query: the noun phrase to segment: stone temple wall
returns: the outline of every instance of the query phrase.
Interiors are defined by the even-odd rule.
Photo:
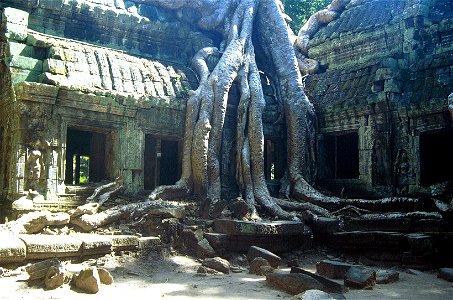
[[[4,209],[12,202],[22,197],[32,199],[35,207],[42,207],[59,209],[79,204],[89,190],[65,183],[68,169],[73,167],[67,151],[86,151],[87,147],[77,145],[79,136],[70,137],[69,129],[91,137],[90,151],[99,152],[97,164],[103,168],[101,179],[111,181],[120,175],[124,175],[126,192],[130,194],[141,193],[144,189],[144,167],[145,137],[174,141],[173,145],[181,144],[184,128],[185,105],[189,90],[196,88],[197,80],[190,67],[191,56],[202,47],[213,44],[211,38],[191,28],[187,22],[176,21],[171,12],[141,5],[126,7],[123,1],[3,1],[0,5],[1,22],[0,37],[0,66],[1,70],[0,99],[0,203]],[[173,161],[175,169],[179,162]]]
[[[447,97],[453,90],[453,3],[448,0],[398,0],[390,1],[372,0],[364,1],[352,1],[339,18],[318,31],[310,41],[309,56],[320,63],[321,72],[306,79],[306,92],[315,105],[319,115],[319,125],[318,148],[320,153],[319,170],[320,183],[338,192],[342,191],[350,196],[376,196],[414,194],[430,192],[428,186],[439,181],[447,180],[452,171],[442,171],[436,176],[431,169],[436,165],[440,169],[453,167],[447,151],[431,149],[424,141],[430,141],[429,137],[432,133],[434,138],[451,137],[452,121],[448,111]],[[349,141],[344,135],[353,133],[358,135],[358,169],[356,173],[337,176],[332,171],[332,159],[326,151],[332,148],[328,143]],[[451,149],[451,143],[447,142],[434,147]],[[438,162],[424,156],[442,156]],[[336,157],[338,165],[347,158]]]

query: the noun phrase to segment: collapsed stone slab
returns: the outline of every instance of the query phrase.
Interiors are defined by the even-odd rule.
[[[285,273],[279,272],[277,273],[271,273],[266,276],[266,283],[273,287],[284,291],[292,295],[295,295],[311,289],[315,289],[322,290],[322,284],[316,280],[309,276],[304,274],[298,273]]]
[[[324,260],[317,263],[316,266],[317,273],[328,278],[333,279],[339,279],[343,280],[345,276],[349,270],[354,265],[349,263],[339,261],[329,260]]]
[[[265,249],[255,246],[251,246],[247,254],[247,258],[249,262],[258,257],[262,257],[262,258],[266,259],[273,268],[277,268],[281,264],[282,260],[280,257],[269,251]]]
[[[293,267],[292,269],[291,267],[291,273],[298,273],[306,275],[311,277],[316,280],[320,283],[322,284],[322,290],[329,293],[337,293],[341,294],[347,292],[348,288],[343,285],[329,279],[320,275],[309,272],[301,268],[297,267]]]

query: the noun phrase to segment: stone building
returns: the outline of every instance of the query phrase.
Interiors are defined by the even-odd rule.
[[[318,182],[321,186],[348,197],[360,196],[375,197],[393,195],[407,195],[431,193],[430,185],[451,181],[453,177],[453,132],[452,119],[448,111],[448,97],[453,91],[453,2],[449,0],[395,0],[391,1],[371,0],[350,1],[340,17],[320,29],[310,40],[309,57],[320,62],[320,73],[308,77],[305,82],[307,95],[315,104],[319,119],[318,134]]]
[[[111,181],[120,175],[124,176],[126,193],[133,194],[152,189],[157,185],[174,183],[179,178],[185,107],[188,91],[197,86],[197,80],[189,66],[191,58],[198,49],[213,43],[211,37],[202,34],[185,23],[179,22],[172,12],[145,5],[126,7],[122,1],[63,1],[46,0],[42,1],[3,1],[0,5],[1,12],[0,55],[0,202],[5,209],[14,201],[25,195],[33,201],[35,207],[62,208],[74,205],[94,190],[90,185],[81,185],[83,181],[94,182]]]
[[[93,189],[92,183],[114,180],[118,176],[124,176],[126,194],[136,194],[153,189],[156,185],[173,183],[179,178],[186,98],[189,90],[197,87],[197,79],[190,67],[190,59],[202,47],[219,44],[220,38],[213,33],[201,32],[193,25],[197,16],[191,9],[175,12],[144,4],[140,1],[104,0],[29,0],[23,1],[5,0],[0,3],[1,17],[0,40],[0,202],[3,210],[22,197],[32,200],[34,208],[61,209],[79,204]],[[426,193],[429,185],[453,178],[453,128],[447,102],[448,95],[453,92],[453,3],[449,0],[397,0],[393,1],[353,0],[339,18],[319,30],[310,41],[309,57],[320,62],[320,72],[305,79],[306,91],[318,111],[318,185],[345,196],[378,196]],[[263,76],[263,85],[267,106],[264,116],[266,176],[274,192],[279,190],[275,180],[282,177],[285,166],[285,125],[271,83]],[[222,175],[232,179],[224,181],[226,191],[234,191],[234,164],[228,163],[235,152],[235,133],[237,97],[233,91],[230,95],[222,153]]]

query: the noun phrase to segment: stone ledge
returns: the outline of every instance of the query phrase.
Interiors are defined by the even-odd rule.
[[[26,256],[26,251],[27,249],[25,243],[19,238],[13,235],[4,233],[0,233],[0,264],[7,263],[12,263],[21,262],[25,260]]]
[[[82,243],[82,256],[88,256],[102,254],[107,254],[112,252],[112,240],[108,236],[93,234],[72,234],[71,236],[81,241]]]
[[[302,222],[290,221],[260,222],[244,221],[238,220],[218,219],[214,220],[213,227],[215,232],[220,233],[231,235],[254,235],[258,236],[265,235],[302,235],[311,234],[311,230]]]
[[[54,258],[89,257],[95,255],[102,255],[110,253],[113,251],[139,251],[145,253],[159,249],[161,245],[161,241],[159,237],[140,237],[128,235],[105,235],[76,233],[69,235],[61,235],[21,234],[17,236],[9,233],[0,233],[0,264],[17,263],[29,260],[42,260]]]
[[[74,237],[62,235],[36,235],[22,234],[18,237],[26,244],[27,252],[26,259],[45,259],[59,257],[74,257],[82,255],[82,241]]]

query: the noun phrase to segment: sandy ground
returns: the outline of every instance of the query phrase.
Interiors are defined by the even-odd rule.
[[[0,278],[0,299],[87,299],[216,299],[291,299],[290,295],[266,286],[264,277],[248,274],[247,269],[240,273],[234,273],[227,275],[210,275],[206,277],[197,275],[196,271],[200,263],[196,260],[185,256],[169,255],[164,258],[156,254],[151,254],[145,258],[134,258],[130,256],[110,256],[97,260],[97,264],[102,266],[112,272],[115,282],[112,286],[103,286],[97,294],[86,294],[75,290],[68,285],[62,287],[55,290],[45,290],[41,287],[29,287],[27,283],[28,275],[22,273],[15,276]],[[386,285],[376,285],[373,290],[360,291],[352,290],[345,294],[346,299],[401,299],[414,300],[418,299],[441,300],[453,299],[453,287],[451,283],[437,278],[435,272],[416,272],[412,274],[402,271],[399,282]],[[302,265],[304,269],[314,271],[316,258],[306,259]],[[79,264],[67,263],[66,267],[72,271],[77,271],[90,262]]]

